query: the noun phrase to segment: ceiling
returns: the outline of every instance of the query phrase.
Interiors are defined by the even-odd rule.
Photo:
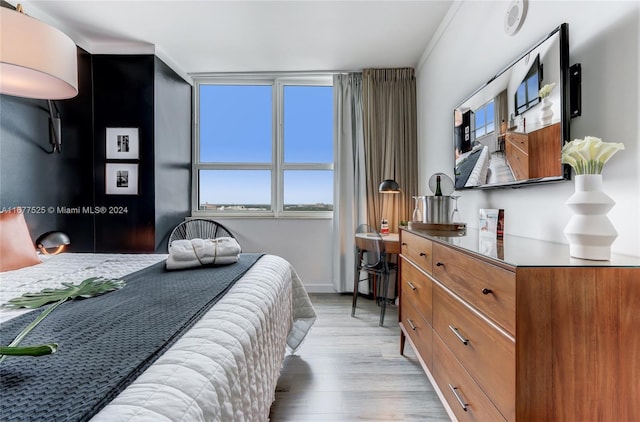
[[[212,72],[303,71],[346,71],[380,67],[416,67],[423,53],[452,5],[454,0],[390,1],[213,1],[153,0],[115,1],[23,0],[24,12],[60,29],[91,54],[155,54],[183,75]],[[19,2],[9,1],[13,6]]]

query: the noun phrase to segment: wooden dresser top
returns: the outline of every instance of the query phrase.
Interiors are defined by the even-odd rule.
[[[520,267],[640,267],[640,257],[617,254],[612,254],[611,261],[596,261],[573,258],[569,255],[569,245],[547,241],[510,235],[505,235],[503,240],[494,240],[480,236],[478,229],[469,229],[462,235],[443,236],[442,232],[432,233],[428,231],[403,229],[404,230],[429,239],[437,243],[442,244],[472,255],[478,258],[500,266],[509,268]]]

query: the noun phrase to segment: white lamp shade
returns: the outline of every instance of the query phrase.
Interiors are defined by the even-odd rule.
[[[76,96],[78,92],[77,67],[77,48],[74,42],[66,35],[60,31],[40,21],[5,7],[0,7],[0,93],[20,97],[43,99],[64,99]]]

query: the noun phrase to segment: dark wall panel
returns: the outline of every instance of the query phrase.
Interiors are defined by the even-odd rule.
[[[64,173],[65,177],[59,183],[64,189],[68,204],[59,199],[58,203],[64,207],[69,207],[74,213],[61,214],[63,231],[68,234],[72,242],[68,250],[74,252],[95,252],[94,216],[89,210],[94,206],[94,154],[93,121],[92,62],[91,55],[83,50],[78,57],[79,95],[73,99],[58,102],[63,126],[62,131],[63,137],[62,150],[61,154],[67,157],[69,169]]]
[[[154,147],[154,55],[93,55],[94,105],[95,173],[95,205],[106,209],[108,213],[95,215],[96,252],[153,252],[155,248]],[[139,144],[139,160],[106,160],[106,131],[107,127],[118,128],[138,128]],[[138,195],[107,195],[105,188],[105,166],[106,162],[115,163],[133,163],[138,165]]]
[[[72,242],[68,251],[93,251],[92,216],[65,212],[69,209],[91,204],[93,199],[93,143],[91,126],[91,56],[82,49],[78,49],[79,95],[71,99],[56,101],[62,121],[62,152],[50,154],[48,119],[49,115],[47,101],[0,95],[0,210],[18,206],[25,207],[25,217],[33,239],[46,231],[61,230],[68,233]]]
[[[155,62],[155,208],[156,215],[155,228],[156,242],[155,246],[156,252],[166,253],[169,234],[174,227],[190,214],[191,158],[191,121],[192,87],[164,63],[156,57]]]
[[[29,208],[25,216],[33,239],[49,230],[61,230],[69,234],[72,242],[68,250],[75,252],[166,252],[166,240],[171,229],[188,215],[190,210],[191,128],[191,86],[153,55],[92,55],[78,48],[79,95],[71,99],[56,101],[62,120],[62,153],[50,154],[47,101],[0,95],[0,210],[20,206]],[[107,160],[114,163],[133,163],[138,165],[138,195],[105,195],[106,127],[135,127],[139,129],[139,158],[135,160]],[[104,215],[96,210],[107,210]]]

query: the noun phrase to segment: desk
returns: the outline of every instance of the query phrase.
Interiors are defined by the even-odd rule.
[[[383,240],[386,254],[393,254],[397,255],[401,253],[400,252],[399,233],[390,233],[386,235],[382,235]],[[363,251],[367,250],[371,250],[371,241],[375,239],[368,236],[367,233],[359,233],[355,235],[356,246],[360,254],[360,258]]]
[[[355,266],[353,299],[351,316],[354,317],[356,308],[358,293],[358,287],[360,279],[360,270],[365,271],[370,275],[374,277],[373,282],[373,295],[377,302],[381,304],[380,319],[379,326],[383,325],[388,295],[389,274],[390,270],[396,273],[397,280],[397,264],[389,265],[389,255],[396,255],[400,254],[399,233],[390,233],[382,236],[383,245],[385,250],[385,261],[380,265],[373,265],[366,267],[361,267],[363,256],[366,251],[379,251],[379,246],[380,236],[364,232],[355,234],[356,257]],[[383,294],[379,295],[377,286],[378,282],[377,277],[382,277],[382,286]],[[395,289],[391,299],[395,297]],[[368,281],[371,282],[371,277]]]
[[[399,233],[390,233],[386,235],[383,235],[383,239],[385,246],[385,252],[388,254],[393,254],[397,255],[400,254],[400,250]]]
[[[357,269],[363,258],[364,253],[367,251],[375,251],[377,248],[373,245],[379,238],[366,233],[358,233],[355,235],[356,253],[356,270],[354,276],[354,308],[355,306],[355,298],[360,277],[359,272]],[[399,233],[391,233],[381,236],[384,243],[385,252],[387,261],[389,261],[389,255],[400,255],[400,250]],[[377,283],[373,282],[373,291],[374,297],[377,297]]]

